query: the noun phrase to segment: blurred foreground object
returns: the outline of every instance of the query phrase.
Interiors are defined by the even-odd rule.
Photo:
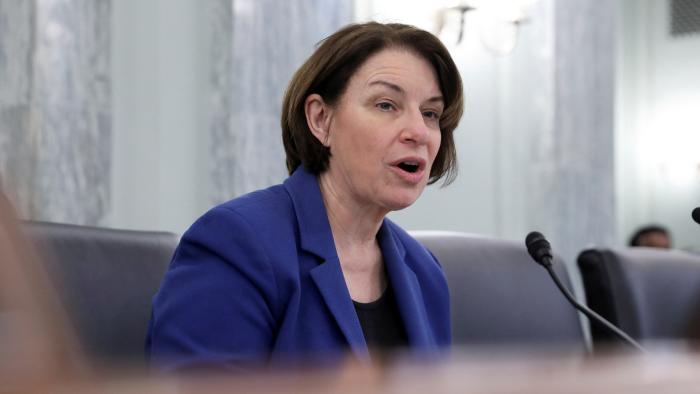
[[[245,393],[305,394],[360,393],[364,394],[425,393],[437,394],[470,392],[479,393],[531,393],[544,394],[577,393],[696,393],[700,383],[700,359],[697,355],[677,352],[671,348],[655,350],[646,357],[619,354],[591,357],[562,357],[554,353],[504,353],[466,348],[456,353],[451,359],[438,362],[394,359],[372,365],[356,363],[349,363],[338,369],[310,369],[302,372],[278,371],[262,371],[230,375],[192,375],[176,379],[172,377],[161,377],[157,379],[129,378],[92,380],[61,388],[63,392],[72,394],[101,392],[118,393]]]
[[[4,194],[0,193],[0,390],[4,391],[37,390],[59,380],[65,380],[85,372],[86,366],[82,360],[82,353],[56,297],[50,282],[30,244],[24,237],[12,207]]]

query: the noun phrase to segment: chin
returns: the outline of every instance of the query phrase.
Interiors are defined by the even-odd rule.
[[[391,211],[398,211],[406,208],[414,204],[417,200],[420,195],[412,194],[401,195],[395,196],[386,204]]]

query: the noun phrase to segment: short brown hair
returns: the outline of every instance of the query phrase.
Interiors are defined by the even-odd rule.
[[[301,164],[316,175],[326,171],[331,150],[319,142],[309,129],[305,114],[305,99],[312,94],[319,94],[329,105],[334,105],[344,92],[350,79],[368,58],[384,49],[393,48],[407,49],[425,59],[435,70],[445,107],[440,119],[441,143],[430,172],[429,185],[445,176],[444,184],[452,183],[457,174],[457,161],[453,133],[462,115],[463,107],[462,81],[458,70],[448,51],[436,36],[430,33],[412,26],[401,24],[384,24],[371,22],[360,24],[350,24],[323,40],[315,51],[297,71],[292,78],[286,91],[283,103],[281,121],[287,168],[290,174]]]

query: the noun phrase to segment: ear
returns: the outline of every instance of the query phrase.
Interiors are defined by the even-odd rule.
[[[311,94],[306,98],[304,107],[308,127],[313,135],[326,147],[330,147],[330,135],[329,131],[332,115],[332,108],[324,102],[323,98],[318,94]]]

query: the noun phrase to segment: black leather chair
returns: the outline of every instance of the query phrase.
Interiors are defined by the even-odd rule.
[[[450,290],[453,339],[455,345],[473,345],[502,346],[568,348],[585,351],[586,344],[578,314],[558,290],[546,271],[531,259],[522,243],[452,232],[412,232],[413,236],[433,253],[441,263],[445,271]],[[571,288],[566,268],[559,258],[554,259],[555,270],[567,287]]]
[[[685,340],[696,337],[700,332],[697,324],[700,317],[700,256],[682,251],[637,247],[621,249],[592,249],[584,251],[579,255],[578,260],[588,304],[594,310],[637,340],[643,342],[663,340]],[[608,333],[593,323],[591,330],[594,345],[610,344],[616,340]]]
[[[25,222],[25,233],[37,246],[49,276],[53,281],[87,355],[96,364],[143,363],[144,342],[151,309],[150,300],[157,290],[178,241],[178,237],[172,233],[119,230],[40,222]]]

